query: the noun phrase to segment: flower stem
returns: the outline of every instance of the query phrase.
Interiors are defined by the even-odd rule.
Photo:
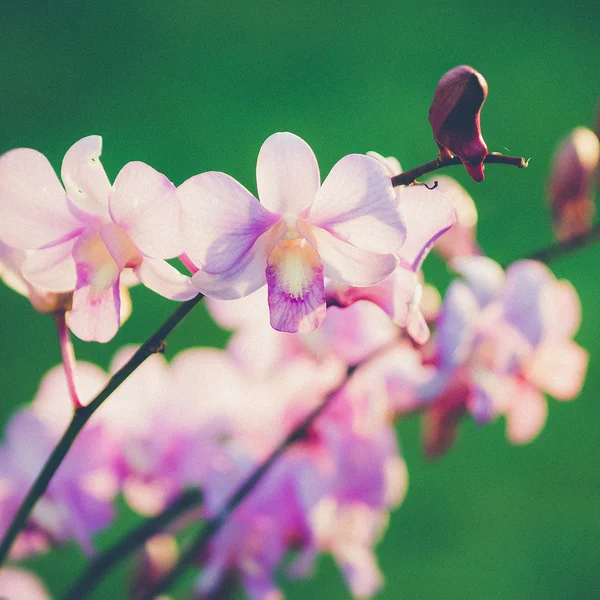
[[[176,326],[192,309],[203,297],[202,293],[198,295],[179,306],[170,317],[166,319],[159,329],[144,342],[127,363],[112,376],[106,385],[90,403],[75,410],[73,417],[67,429],[52,452],[19,508],[0,545],[0,566],[3,564],[15,539],[24,526],[30,514],[37,502],[46,490],[50,482],[82,428],[92,415],[113,392],[150,356],[155,353],[164,351],[165,345],[165,339]]]
[[[76,361],[73,347],[68,327],[66,323],[66,312],[63,308],[54,312],[54,317],[57,329],[64,371],[70,396],[75,410],[79,409],[83,406],[78,395],[76,385],[76,376],[75,372],[76,366]]]
[[[579,249],[600,241],[600,222],[598,222],[587,232],[565,241],[560,241],[535,251],[523,258],[537,260],[541,262],[548,263],[563,257]]]
[[[159,515],[145,521],[138,527],[134,529],[106,551],[96,557],[67,593],[64,600],[82,600],[89,592],[94,590],[97,585],[112,568],[133,551],[184,513],[199,506],[202,501],[202,495],[199,489],[193,489],[185,492]]]
[[[392,182],[393,186],[408,185],[414,183],[417,178],[427,174],[449,166],[462,165],[461,159],[456,157],[442,159],[438,158],[415,168],[392,177]],[[498,153],[489,153],[483,162],[486,164],[502,164],[514,166],[521,168],[526,168],[529,161],[522,157],[509,156]]]

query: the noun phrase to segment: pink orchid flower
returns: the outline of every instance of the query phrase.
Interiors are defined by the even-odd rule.
[[[143,284],[163,296],[177,300],[189,299],[196,293],[187,278],[163,260],[178,256],[181,252],[179,229],[179,211],[173,183],[143,162],[130,162],[122,168],[112,187],[100,162],[101,140],[100,136],[89,136],[75,143],[64,156],[61,173],[65,189],[61,185],[48,160],[39,151],[23,148],[10,151],[0,157],[0,205],[4,214],[0,226],[0,239],[13,248],[33,251],[25,259],[21,267],[22,276],[31,284],[50,292],[69,292],[74,290],[72,308],[67,318],[71,330],[83,340],[108,341],[116,334],[120,324],[120,281],[123,270],[129,267]]]
[[[379,306],[401,326],[406,328],[409,335],[418,343],[425,343],[429,337],[429,329],[421,310],[421,301],[423,294],[421,267],[430,250],[439,238],[452,227],[456,220],[455,212],[453,203],[437,190],[432,190],[418,186],[398,187],[395,191],[398,203],[406,222],[406,239],[401,249],[397,250],[398,266],[390,277],[381,283],[368,287],[361,288],[333,285],[328,288],[329,301],[345,306],[362,299],[369,300]],[[386,158],[374,152],[370,152],[369,156],[373,157],[383,166],[390,177],[400,174],[402,170],[399,162],[393,157]]]
[[[23,569],[11,567],[4,567],[0,572],[0,597],[4,600],[51,600],[50,596],[38,578],[32,573]]]
[[[326,310],[324,278],[354,286],[374,285],[386,279],[395,270],[397,259],[394,254],[402,246],[406,234],[404,222],[390,179],[382,165],[369,156],[354,154],[341,158],[321,185],[318,164],[310,147],[300,138],[290,133],[277,133],[267,139],[260,150],[257,166],[257,183],[260,202],[238,182],[224,173],[211,172],[193,176],[176,190],[182,206],[182,230],[186,254],[202,269],[193,276],[194,285],[206,295],[224,299],[241,298],[267,284],[271,323],[274,329],[293,333],[313,331],[324,319]]]

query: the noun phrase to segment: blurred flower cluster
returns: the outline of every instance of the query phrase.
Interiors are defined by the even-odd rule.
[[[63,188],[47,160],[34,150],[16,149],[0,157],[0,272],[8,285],[28,297],[38,311],[65,314],[71,331],[84,340],[108,341],[128,312],[126,288],[137,281],[165,297],[182,301],[203,293],[214,321],[233,333],[225,349],[186,349],[170,361],[154,353],[118,387],[78,437],[15,543],[10,556],[15,561],[72,539],[93,555],[95,534],[111,526],[118,494],[141,516],[157,516],[190,489],[200,489],[203,504],[146,543],[130,588],[134,597],[151,586],[178,557],[177,533],[190,521],[218,518],[231,495],[318,406],[324,409],[291,443],[195,559],[200,569],[194,599],[223,598],[239,584],[252,600],[275,600],[282,597],[274,578],[284,565],[289,577],[307,577],[319,553],[331,553],[355,597],[371,597],[383,584],[374,551],[392,510],[402,502],[409,481],[394,426],[399,419],[421,414],[425,455],[442,455],[455,440],[461,420],[470,417],[481,426],[505,417],[509,442],[530,442],[544,427],[548,410],[544,393],[564,401],[576,397],[584,381],[588,355],[573,339],[582,318],[577,292],[538,261],[520,260],[505,269],[484,254],[476,241],[477,211],[471,196],[455,181],[442,175],[433,182],[394,188],[391,180],[403,172],[397,160],[372,153],[342,157],[322,183],[313,150],[297,136],[283,132],[266,139],[257,163],[258,199],[226,173],[198,174],[178,187],[144,163],[127,163],[111,186],[99,161],[101,141],[96,135],[80,140],[66,153],[62,168]],[[108,372],[84,361],[54,368],[43,378],[34,401],[11,417],[0,445],[0,537],[9,529],[12,519],[73,416],[71,371],[76,372],[77,400],[84,408],[136,351],[127,346],[117,353]],[[488,90],[484,79],[470,68],[462,67],[439,84],[430,115],[441,157],[458,156],[474,179],[481,180],[487,148],[481,136],[479,112]],[[586,230],[575,216],[590,213],[590,160],[575,161],[581,144],[597,153],[579,131],[565,151],[575,166],[552,176],[552,203],[560,239]],[[15,600],[49,597],[32,575],[12,567],[0,573],[0,596]],[[443,297],[423,276],[422,263],[433,248],[455,276]],[[584,182],[564,183],[577,169]],[[166,261],[178,257],[186,275]]]

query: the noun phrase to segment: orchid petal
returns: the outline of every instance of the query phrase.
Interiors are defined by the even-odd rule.
[[[520,330],[531,344],[538,344],[544,335],[544,316],[541,308],[545,297],[550,294],[552,289],[551,285],[554,280],[552,273],[544,264],[531,260],[521,260],[511,265],[506,271],[506,282],[504,300],[504,311],[506,319]]]
[[[354,286],[370,286],[381,282],[392,274],[398,263],[396,256],[392,254],[379,254],[355,247],[348,243],[342,241],[327,231],[318,227],[312,227],[312,233],[317,241],[317,250],[322,261],[324,269],[324,276],[338,282]],[[302,234],[301,227],[298,228]]]
[[[85,341],[93,341],[106,342],[113,338],[118,329],[120,322],[120,304],[119,281],[120,270],[98,233],[80,236],[74,246],[73,254],[77,267],[77,283],[73,298],[73,306],[67,317],[68,324],[74,334]]]
[[[190,277],[182,274],[174,267],[163,260],[145,257],[140,265],[135,269],[135,273],[138,277],[140,282],[153,291],[167,298],[179,301],[184,301],[192,298],[198,294],[198,290],[193,287]]]
[[[211,273],[201,270],[192,276],[192,282],[196,289],[208,296],[225,300],[231,300],[244,297],[250,294],[266,284],[266,277],[265,273],[268,256],[274,246],[285,233],[286,229],[286,223],[282,221],[273,228],[259,236],[252,246],[235,262],[225,271],[217,273]]]
[[[22,265],[21,271],[24,277],[31,285],[42,288],[47,291],[56,292],[66,292],[74,290],[76,285],[76,269],[72,254],[75,240],[73,239],[51,247],[34,251],[26,257]]]
[[[84,138],[75,143],[66,153],[62,163],[61,177],[71,201],[79,208],[86,212],[108,217],[108,197],[110,189],[110,183],[99,158],[102,150],[102,136],[92,135]]]
[[[578,395],[583,385],[589,359],[588,352],[570,340],[562,342],[544,342],[537,348],[531,363],[526,367],[526,376],[532,383],[559,400],[571,400]]]
[[[145,163],[136,161],[126,164],[116,177],[109,199],[110,212],[115,223],[126,232],[140,251],[154,258],[172,258],[183,252],[179,227],[179,208],[175,192],[175,186],[163,175]]]
[[[181,204],[181,225],[185,251],[194,262],[210,273],[220,273],[239,267],[238,263],[251,249],[259,237],[281,219],[266,210],[251,193],[229,175],[217,172],[209,172],[192,177],[177,188],[177,196]]]
[[[473,322],[479,311],[479,307],[476,298],[466,284],[460,281],[454,281],[448,289],[437,325],[437,332],[436,336],[440,359],[440,366],[444,369],[453,368],[461,364],[467,357],[471,349],[474,334],[473,327]]]
[[[281,247],[277,244],[269,254],[266,275],[271,326],[278,331],[293,333],[307,333],[317,328],[324,319],[326,310],[323,271],[323,266],[317,253],[311,244],[305,242],[303,246]]]
[[[490,258],[481,256],[461,256],[452,260],[451,265],[454,270],[463,276],[472,292],[482,308],[500,295],[505,282],[505,276],[501,266]]]
[[[315,156],[309,145],[299,137],[290,133],[284,132],[271,135],[263,144],[259,153],[257,164],[257,185],[259,197],[263,206],[274,213],[281,215],[288,213],[299,215],[313,203],[320,186],[320,176],[318,164]]]
[[[23,148],[10,151],[0,157],[0,204],[2,215],[0,222],[0,237],[5,244],[20,249],[32,249],[58,242],[74,236],[81,227],[80,223],[69,210],[66,195],[51,165],[44,155],[34,150]]]
[[[510,442],[517,444],[524,444],[533,440],[540,432],[543,428],[547,418],[548,409],[547,402],[542,393],[532,386],[524,382],[516,385],[511,395],[511,399],[506,412],[507,427],[506,434]]]
[[[406,228],[398,201],[386,170],[376,159],[365,155],[353,154],[344,157],[335,165],[323,183],[309,212],[307,221],[328,231],[341,240],[365,250],[385,254],[399,251],[406,237]]]
[[[398,255],[412,266],[413,270],[418,270],[435,242],[456,223],[456,213],[452,201],[437,190],[431,190],[421,185],[414,185],[400,190],[399,194],[402,208],[406,223],[406,239]]]

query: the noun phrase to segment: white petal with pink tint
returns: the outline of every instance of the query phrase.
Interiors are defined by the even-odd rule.
[[[581,321],[581,304],[577,292],[571,283],[565,280],[560,280],[551,282],[548,292],[542,299],[542,310],[545,326],[545,335],[550,338],[555,339],[562,339],[571,337],[578,331]]]
[[[434,243],[456,223],[456,213],[452,202],[436,189],[432,190],[420,185],[415,185],[400,189],[398,193],[406,225],[406,239],[398,255],[410,264],[414,270],[418,270]]]
[[[266,210],[251,193],[229,175],[217,172],[209,172],[192,177],[177,188],[177,196],[181,205],[181,226],[184,243],[184,250],[195,263],[211,273],[220,273],[236,267],[237,263],[249,252],[258,237],[278,221],[279,217]]]
[[[182,245],[179,227],[179,207],[175,192],[175,186],[163,175],[145,163],[139,162],[130,162],[124,166],[116,177],[109,199],[110,212],[115,223],[129,234],[133,242],[142,253],[155,258],[172,258],[182,253]]]
[[[82,226],[69,210],[65,193],[51,165],[41,153],[31,149],[16,149],[6,153],[0,157],[0,211],[2,215],[0,222],[0,237],[4,243],[15,248],[28,249],[38,248],[74,236]]]
[[[506,435],[513,444],[526,444],[535,438],[543,428],[547,418],[548,407],[546,399],[537,389],[525,382],[516,385],[510,397],[510,401],[505,414],[507,422]]]
[[[505,276],[501,266],[490,258],[481,256],[463,256],[455,258],[451,261],[451,265],[454,270],[464,277],[471,290],[477,299],[482,308],[500,295],[505,282]]]
[[[102,138],[96,135],[92,135],[84,138],[75,143],[66,153],[62,163],[61,176],[64,185],[70,198],[76,206],[87,212],[108,218],[108,197],[110,189],[110,183],[99,158],[102,150]]]
[[[117,332],[120,322],[119,268],[110,254],[99,233],[93,233],[86,235],[81,235],[74,246],[73,254],[77,267],[77,283],[73,298],[73,307],[67,316],[68,325],[77,336],[86,341],[93,341],[105,342],[111,339]]]
[[[182,274],[173,266],[163,260],[144,257],[142,263],[135,269],[135,273],[138,277],[141,283],[153,291],[169,299],[180,301],[184,301],[192,298],[198,294],[198,290],[193,286],[190,277]]]
[[[391,275],[399,262],[393,254],[378,254],[360,249],[338,239],[325,230],[318,227],[312,227],[312,232],[317,242],[317,250],[323,263],[324,271],[324,276],[338,282],[354,286],[370,286],[381,282]]]
[[[525,372],[528,379],[536,386],[560,400],[571,400],[579,394],[585,378],[589,357],[588,352],[570,340],[557,342],[551,341],[542,343],[536,350],[532,360],[527,366]]]
[[[192,276],[192,282],[196,289],[208,296],[226,300],[231,300],[241,298],[250,294],[266,284],[266,278],[265,271],[267,267],[267,258],[273,247],[286,230],[286,222],[281,222],[267,232],[263,233],[247,251],[225,271],[217,273],[210,273],[200,270]]]
[[[47,592],[39,579],[33,574],[23,569],[10,567],[4,567],[0,573],[0,597],[4,600],[51,600],[50,596]]]
[[[317,328],[325,317],[326,310],[323,273],[323,267],[319,256],[311,244],[304,239],[297,240],[281,240],[270,253],[266,273],[271,326],[276,330],[291,333],[307,333]]]
[[[34,251],[26,258],[22,265],[22,275],[32,285],[54,292],[67,292],[75,289],[76,281],[76,267],[72,254],[75,238],[52,247]]]
[[[365,155],[353,154],[344,157],[334,166],[321,187],[306,219],[310,223],[327,230],[340,239],[365,250],[382,253],[390,253],[399,251],[406,237],[406,229],[399,205],[390,178],[385,169],[376,159]]]
[[[263,144],[258,156],[256,177],[257,181],[258,195],[263,206],[272,212],[282,215],[289,213],[297,215],[309,207],[314,200],[320,185],[320,175],[317,160],[310,146],[304,140],[291,133],[283,132],[271,135]]]

